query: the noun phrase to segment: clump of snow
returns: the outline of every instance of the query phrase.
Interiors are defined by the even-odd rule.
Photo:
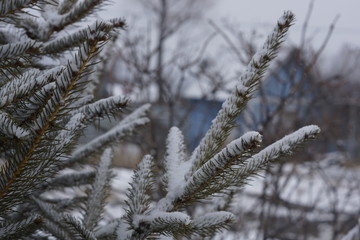
[[[237,155],[243,151],[244,149],[244,145],[255,143],[257,146],[257,144],[262,142],[262,135],[255,131],[251,131],[246,133],[241,137],[239,138],[234,140],[226,146],[226,150],[232,154],[233,156]]]
[[[278,25],[284,26],[285,25],[289,22],[289,17],[293,15],[292,14],[290,11],[286,11],[288,12],[285,12],[283,16],[279,18],[278,23]]]
[[[235,216],[232,213],[224,211],[219,211],[215,212],[211,212],[204,215],[193,220],[194,224],[200,226],[216,225],[217,224],[226,221],[231,221],[235,220]]]

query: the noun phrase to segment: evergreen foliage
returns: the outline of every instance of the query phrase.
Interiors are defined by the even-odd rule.
[[[123,20],[98,21],[78,31],[73,25],[98,9],[105,1],[93,0],[0,0],[0,157],[2,162],[0,177],[0,239],[41,239],[53,237],[60,239],[144,239],[151,236],[196,237],[211,236],[228,227],[235,217],[229,212],[222,211],[212,212],[193,219],[186,211],[186,207],[205,199],[229,194],[234,187],[241,187],[268,164],[290,153],[306,140],[314,138],[320,131],[317,126],[307,126],[260,150],[262,136],[256,132],[249,132],[223,147],[237,117],[251,97],[271,62],[275,57],[288,29],[294,20],[292,13],[286,12],[267,39],[263,49],[255,56],[239,80],[233,92],[225,102],[199,146],[188,157],[181,131],[175,127],[171,128],[166,144],[165,171],[162,178],[166,193],[158,202],[152,196],[156,182],[153,166],[153,157],[146,155],[136,169],[127,195],[126,214],[104,226],[99,225],[109,187],[112,152],[108,146],[130,134],[138,127],[149,122],[146,113],[151,105],[145,104],[124,118],[110,131],[75,149],[74,146],[84,128],[98,119],[111,117],[128,106],[128,99],[116,96],[96,101],[93,92],[99,80],[99,72],[104,66],[107,50],[118,33],[125,25]],[[88,185],[86,196],[66,199],[51,199],[46,197],[49,190]],[[92,170],[65,174],[62,170],[84,165],[88,158],[101,155],[99,165]],[[73,209],[77,209],[80,217],[71,215]],[[67,34],[63,33],[65,29],[73,30]]]

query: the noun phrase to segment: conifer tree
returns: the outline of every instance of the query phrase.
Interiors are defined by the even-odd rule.
[[[294,18],[292,13],[286,11],[266,41],[261,51],[255,55],[216,117],[211,127],[193,153],[188,157],[181,131],[175,127],[170,129],[166,145],[164,160],[165,171],[162,178],[166,194],[158,201],[152,199],[155,181],[152,156],[146,154],[135,170],[127,195],[126,214],[103,226],[99,225],[109,187],[112,153],[108,146],[130,134],[138,127],[148,122],[146,115],[150,105],[143,105],[124,118],[111,130],[80,147],[74,147],[83,129],[97,119],[113,116],[128,106],[129,102],[126,98],[115,96],[95,101],[94,91],[99,83],[98,77],[106,61],[107,47],[111,47],[111,41],[126,24],[120,19],[98,21],[82,29],[76,29],[74,25],[98,9],[105,0],[0,0],[0,157],[2,161],[0,177],[0,239],[92,239],[145,239],[152,236],[185,237],[191,238],[211,236],[227,227],[234,219],[232,212],[216,211],[192,219],[185,208],[210,197],[226,196],[231,189],[241,187],[268,164],[291,152],[306,140],[314,138],[320,131],[317,126],[307,126],[260,150],[262,136],[257,132],[249,132],[222,148],[231,130],[234,126],[234,121],[249,100],[272,60],[276,57],[279,48]],[[88,186],[85,196],[71,196],[67,199],[48,198],[47,192],[73,187]],[[100,162],[93,170],[64,173],[65,168],[79,169],[89,157],[99,156]],[[74,210],[81,215],[71,215]]]

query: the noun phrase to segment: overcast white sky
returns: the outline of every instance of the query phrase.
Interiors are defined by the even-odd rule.
[[[307,13],[310,0],[221,0],[214,0],[215,4],[208,12],[207,16],[216,22],[220,22],[224,19],[238,23],[240,28],[245,26],[249,29],[257,29],[272,28],[277,19],[280,17],[285,10],[290,10],[295,13],[297,20],[290,33],[290,40],[296,43],[299,42],[302,26]],[[326,34],[330,25],[338,14],[340,16],[336,24],[335,30],[326,50],[330,54],[338,52],[344,44],[350,44],[360,48],[360,0],[315,0],[314,6],[308,29],[308,36],[313,38],[312,43],[316,46],[320,45]],[[113,3],[107,7],[107,13],[103,16],[107,18],[114,17],[124,17],[129,19],[129,14],[133,13],[133,6],[127,3],[134,1],[124,0],[113,0]]]
[[[335,17],[339,15],[334,31],[327,50],[331,52],[338,50],[343,44],[351,44],[360,47],[360,0],[315,0],[313,10],[310,20],[308,35],[314,37],[314,45],[318,44],[322,41]],[[295,13],[297,20],[290,34],[291,39],[297,41],[300,37],[302,26],[305,20],[309,5],[310,0],[304,0],[300,1],[292,0],[254,0],[250,1],[236,0],[221,0],[216,6],[220,15],[227,16],[256,27],[261,24],[273,23],[284,10],[290,10]]]

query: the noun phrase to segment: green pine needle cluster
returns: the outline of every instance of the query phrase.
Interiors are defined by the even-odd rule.
[[[106,49],[126,25],[123,19],[115,19],[104,21],[97,21],[80,29],[74,25],[98,9],[104,1],[71,1],[0,0],[0,158],[1,162],[0,177],[0,239],[40,239],[54,237],[58,239],[109,239],[105,233],[101,238],[97,234],[104,209],[106,196],[109,190],[109,182],[112,175],[109,169],[112,158],[111,149],[105,147],[118,142],[137,128],[149,122],[146,115],[150,105],[142,106],[120,121],[114,128],[78,149],[74,147],[84,128],[98,120],[114,116],[129,106],[129,100],[123,97],[115,96],[96,101],[94,94],[95,87],[99,84],[99,72],[105,67]],[[49,198],[47,192],[73,187],[87,186],[86,196],[77,196],[67,199]],[[100,164],[85,172],[63,173],[64,169],[82,166],[89,157],[100,156]],[[74,208],[81,214],[80,218],[71,215]]]

